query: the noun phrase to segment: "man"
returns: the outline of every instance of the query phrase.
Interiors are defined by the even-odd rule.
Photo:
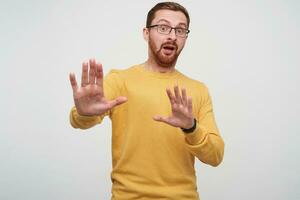
[[[113,70],[103,79],[103,72],[101,64],[92,59],[87,63],[83,63],[82,70],[81,86],[78,86],[74,74],[70,74],[70,79],[73,91],[75,106],[71,111],[70,120],[73,127],[87,129],[101,122],[104,116],[109,115],[112,122],[112,157],[113,167],[111,175],[112,185],[112,199],[118,200],[143,199],[175,199],[182,200],[200,199],[197,190],[194,164],[195,156],[204,163],[217,167],[222,160],[224,149],[224,143],[218,131],[214,118],[211,99],[207,88],[203,83],[190,79],[175,69],[177,59],[185,44],[189,31],[189,15],[185,8],[176,3],[170,2],[156,4],[148,13],[146,26],[143,30],[144,39],[148,42],[148,58],[145,63],[133,66],[125,70]]]

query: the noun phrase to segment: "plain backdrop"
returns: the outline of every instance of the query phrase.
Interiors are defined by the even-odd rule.
[[[82,0],[54,0],[42,1],[0,0],[0,89],[1,93],[0,106],[0,200],[79,200],[86,199],[90,200],[109,199],[111,190],[111,123],[107,117],[101,125],[87,130],[73,129],[69,123],[69,112],[73,104],[72,93],[68,78],[69,72],[75,72],[80,77],[81,63],[92,57],[102,62],[105,74],[112,68],[123,69],[145,61],[147,57],[147,43],[143,40],[142,33],[148,10],[158,2],[150,0],[145,1],[131,0],[124,1]],[[198,189],[202,200],[249,200],[256,199],[267,200],[300,200],[300,148],[299,107],[300,63],[299,55],[300,49],[300,0],[233,0],[225,1],[183,0],[179,2],[188,9],[191,19],[189,38],[177,64],[177,69],[194,79],[204,82],[209,88],[213,101],[215,115],[221,134],[225,141],[225,155],[222,164],[216,168],[205,165],[198,160],[195,165],[197,173]]]

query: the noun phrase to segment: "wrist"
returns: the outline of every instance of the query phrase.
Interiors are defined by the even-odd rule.
[[[197,124],[197,121],[194,117],[193,122],[193,126],[189,128],[181,128],[181,130],[185,133],[189,133],[193,132],[196,128]]]

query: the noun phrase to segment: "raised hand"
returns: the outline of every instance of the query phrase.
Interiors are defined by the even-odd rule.
[[[179,90],[178,86],[174,86],[174,90],[175,96],[172,94],[171,90],[167,88],[166,91],[170,101],[171,105],[172,112],[171,116],[166,117],[160,116],[154,116],[153,119],[157,121],[163,122],[175,127],[179,127],[181,128],[188,129],[192,127],[194,123],[194,117],[192,111],[192,98],[186,96],[186,89],[182,87],[181,94],[182,92],[181,96]]]
[[[81,87],[78,87],[76,79],[74,73],[70,73],[69,77],[73,91],[73,95],[74,101],[77,111],[81,115],[92,116],[97,115],[101,115],[114,107],[123,103],[127,101],[126,97],[121,96],[109,101],[105,98],[104,94],[103,85],[103,71],[102,64],[98,63],[94,59],[90,59],[88,64],[86,61],[82,65]]]

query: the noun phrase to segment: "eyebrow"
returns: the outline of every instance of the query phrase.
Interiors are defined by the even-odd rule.
[[[157,23],[161,22],[165,22],[169,24],[171,23],[167,20],[165,19],[161,19],[157,21]],[[182,22],[177,25],[178,27],[178,25],[181,26],[185,26],[186,29],[187,25],[184,23]]]

